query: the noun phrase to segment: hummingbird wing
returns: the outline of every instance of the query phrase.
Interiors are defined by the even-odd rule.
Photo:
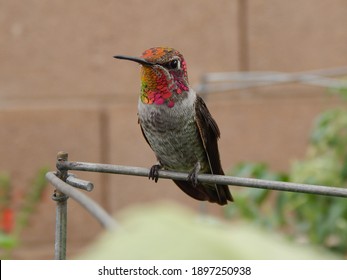
[[[220,131],[217,124],[211,115],[205,103],[201,97],[197,96],[195,107],[196,115],[195,121],[207,156],[212,174],[217,174],[224,175],[224,173],[221,166],[218,148],[217,141],[220,137]]]
[[[209,163],[211,174],[225,175],[221,165],[217,141],[220,136],[220,131],[217,124],[210,113],[205,103],[201,97],[197,95],[195,106],[196,116],[195,120],[206,154]],[[216,202],[222,205],[227,203],[228,200],[233,201],[232,196],[227,185],[215,185],[216,189],[211,192],[211,189],[208,193],[212,202]]]

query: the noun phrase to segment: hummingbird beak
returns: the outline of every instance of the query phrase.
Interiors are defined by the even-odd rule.
[[[142,58],[127,56],[119,55],[117,55],[112,57],[119,59],[120,59],[133,61],[138,63],[142,65],[148,66],[152,66],[156,64],[155,63],[149,62],[145,60]]]

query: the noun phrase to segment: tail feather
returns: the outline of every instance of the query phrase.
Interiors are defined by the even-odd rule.
[[[176,185],[184,192],[188,195],[197,200],[203,201],[207,201],[221,205],[224,205],[228,203],[228,201],[233,201],[233,198],[227,185],[210,185],[198,184],[197,186],[193,186],[191,182],[187,181],[181,181],[173,180]]]

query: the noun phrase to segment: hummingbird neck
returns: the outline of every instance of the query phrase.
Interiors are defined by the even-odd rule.
[[[175,103],[181,98],[184,98],[185,94],[181,94],[189,91],[189,87],[186,81],[177,76],[172,76],[166,71],[162,69],[158,68],[154,69],[151,67],[142,67],[141,84],[141,94],[140,98],[143,104],[148,104],[165,105],[170,108],[174,107]]]

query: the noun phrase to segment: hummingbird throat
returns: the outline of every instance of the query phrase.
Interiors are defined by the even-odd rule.
[[[144,104],[148,104],[165,105],[170,108],[174,107],[177,97],[185,91],[189,91],[189,87],[174,74],[176,73],[170,73],[166,70],[160,67],[149,67],[143,66],[141,74],[141,94],[140,99]]]

